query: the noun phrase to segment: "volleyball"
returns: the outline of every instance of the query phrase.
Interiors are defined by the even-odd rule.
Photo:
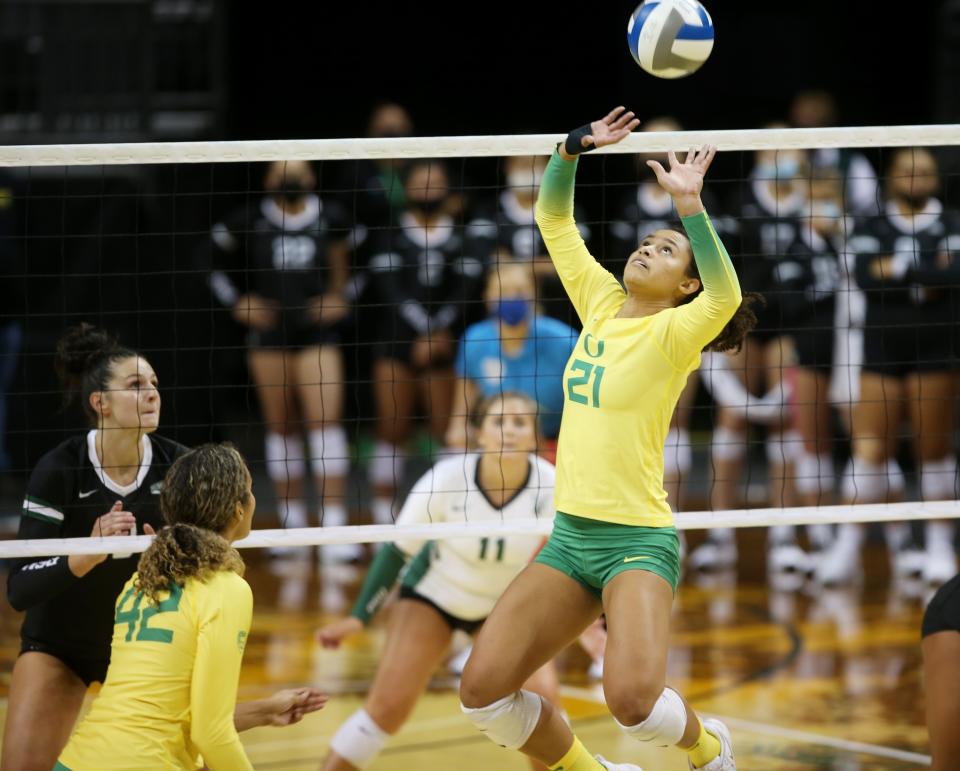
[[[712,51],[714,40],[714,31],[711,16],[697,0],[646,0],[635,9],[628,22],[627,31],[628,46],[634,59],[644,71],[657,77],[668,79],[674,79],[690,75],[702,66]]]

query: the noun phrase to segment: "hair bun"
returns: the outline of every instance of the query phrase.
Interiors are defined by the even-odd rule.
[[[68,329],[58,342],[55,357],[55,369],[66,387],[71,390],[78,388],[85,373],[95,367],[112,353],[118,347],[115,339],[105,331],[87,323],[82,323],[77,326]]]

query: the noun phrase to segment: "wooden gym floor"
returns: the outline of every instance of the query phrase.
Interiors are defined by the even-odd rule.
[[[919,633],[924,598],[907,587],[890,585],[883,547],[867,547],[867,582],[851,590],[780,592],[769,586],[764,571],[764,530],[740,532],[741,560],[737,572],[705,579],[685,578],[675,604],[674,632],[668,679],[702,712],[723,717],[731,727],[740,771],[833,769],[839,771],[919,768],[927,764],[927,738],[924,726]],[[282,687],[309,683],[325,689],[332,697],[327,708],[288,729],[257,729],[242,736],[257,769],[318,769],[336,726],[360,704],[383,638],[383,620],[338,651],[323,651],[312,640],[317,625],[348,608],[363,576],[360,567],[320,567],[315,560],[272,561],[254,549],[245,553],[255,598],[255,615],[241,680],[240,699],[255,698]],[[498,748],[477,733],[459,713],[455,678],[446,670],[438,672],[430,692],[422,699],[409,724],[390,742],[373,771],[453,769],[513,771],[529,768],[522,756]],[[603,705],[601,688],[586,676],[587,657],[575,645],[561,656],[564,702],[575,729],[588,747],[614,761],[639,763],[647,771],[673,771],[687,768],[683,754],[675,751],[644,752],[636,743],[622,737]],[[19,616],[3,600],[0,609],[1,696],[5,696],[18,646]]]

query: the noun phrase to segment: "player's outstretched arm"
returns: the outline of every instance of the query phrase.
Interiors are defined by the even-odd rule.
[[[614,277],[600,266],[589,252],[578,230],[573,216],[575,177],[579,153],[617,143],[627,136],[639,123],[632,113],[618,107],[603,118],[571,132],[553,154],[543,176],[536,207],[536,220],[548,252],[565,289],[582,321],[586,320],[596,306],[611,294],[622,293],[622,289]]]

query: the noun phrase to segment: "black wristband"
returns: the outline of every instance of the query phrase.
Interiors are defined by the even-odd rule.
[[[592,143],[585,147],[582,143],[582,138],[592,134],[591,125],[587,124],[570,132],[567,136],[564,145],[565,151],[570,155],[576,155],[596,149],[596,145]]]

